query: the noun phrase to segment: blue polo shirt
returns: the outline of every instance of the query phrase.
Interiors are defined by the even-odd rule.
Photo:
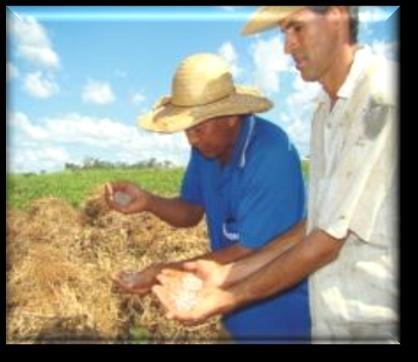
[[[303,219],[305,212],[305,191],[299,156],[295,148],[281,128],[259,117],[251,115],[243,119],[237,142],[234,145],[230,161],[223,167],[217,159],[206,159],[196,149],[192,148],[191,157],[182,183],[181,196],[185,201],[202,206],[205,211],[211,247],[214,251],[239,243],[243,247],[253,249],[261,247],[279,235],[286,232]],[[310,339],[310,320],[307,281],[304,280],[293,288],[276,296],[248,306],[224,316],[224,325],[234,339],[242,341],[247,340],[255,341],[286,342],[296,339],[305,341]]]

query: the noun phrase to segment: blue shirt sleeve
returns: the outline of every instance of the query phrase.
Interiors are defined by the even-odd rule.
[[[241,245],[248,248],[258,248],[290,229],[304,217],[305,197],[305,192],[300,160],[296,150],[290,143],[274,147],[265,147],[258,145],[261,151],[254,155],[248,162],[244,176],[244,182],[238,210],[237,226],[239,231],[239,237]]]
[[[183,200],[193,204],[197,204],[203,207],[203,199],[201,191],[201,187],[199,167],[199,157],[194,149],[192,149],[191,156],[182,181],[181,192],[181,196],[180,196]]]

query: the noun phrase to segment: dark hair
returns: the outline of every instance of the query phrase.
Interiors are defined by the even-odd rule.
[[[349,18],[350,44],[356,44],[358,35],[359,19],[358,12],[359,14],[359,7],[357,6],[347,6],[349,17]],[[312,11],[316,13],[323,14],[327,12],[329,10],[330,6],[308,6],[308,8]]]

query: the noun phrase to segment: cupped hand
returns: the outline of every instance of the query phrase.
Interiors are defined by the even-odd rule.
[[[153,264],[146,268],[141,271],[135,272],[131,272],[121,271],[113,274],[112,279],[119,288],[126,292],[140,295],[144,295],[150,292],[152,286],[156,284],[157,282],[156,276],[158,275],[163,267],[163,264]]]
[[[166,310],[166,318],[176,320],[186,325],[194,325],[202,323],[212,316],[223,313],[233,305],[233,296],[229,292],[217,287],[202,283],[200,288],[191,289],[187,290],[184,281],[186,277],[194,275],[191,273],[170,269],[163,269],[157,278],[160,284],[152,287],[152,291],[157,297]]]
[[[141,189],[133,183],[126,181],[117,181],[119,182],[106,183],[105,188],[105,199],[107,204],[110,208],[123,213],[128,214],[146,211],[150,205],[151,199],[151,195],[147,192]]]

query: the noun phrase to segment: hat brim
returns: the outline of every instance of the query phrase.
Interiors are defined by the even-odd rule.
[[[260,95],[256,90],[243,86],[236,86],[236,92],[231,95],[216,102],[206,105],[191,107],[182,107],[176,106],[168,102],[162,106],[138,118],[138,125],[143,128],[150,131],[165,133],[173,133],[185,130],[211,118],[230,115],[257,113],[264,112],[272,108],[273,104],[270,100]]]
[[[268,30],[278,26],[280,21],[292,14],[305,8],[305,6],[265,6],[258,9],[251,17],[241,32],[242,35],[250,35]]]

